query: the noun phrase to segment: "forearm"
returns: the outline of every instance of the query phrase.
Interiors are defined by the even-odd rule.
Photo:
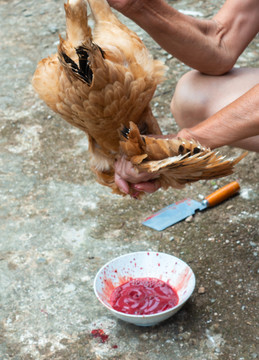
[[[191,128],[181,130],[178,134],[179,137],[190,139],[194,139],[198,141],[203,145],[211,148],[212,149],[226,145],[230,145],[244,139],[258,135],[259,135],[259,86],[258,84],[245,94],[204,121]]]
[[[164,49],[189,66],[207,74],[220,74],[229,70],[233,65],[234,61],[231,62],[227,57],[228,55],[225,51],[224,47],[217,43],[217,34],[221,34],[217,24],[214,20],[202,20],[187,16],[179,12],[162,0],[154,0],[150,1],[142,0],[140,8],[127,9],[126,15],[129,17],[151,35],[155,41],[161,45]]]
[[[162,47],[181,61],[200,72],[212,75],[220,75],[230,70],[235,63],[238,57],[243,51],[259,30],[258,18],[259,14],[258,0],[226,0],[226,2],[212,20],[197,19],[183,14],[179,12],[167,4],[165,0],[108,0],[111,5],[138,24],[141,27]]]

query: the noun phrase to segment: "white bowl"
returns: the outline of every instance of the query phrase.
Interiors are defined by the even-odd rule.
[[[195,287],[195,276],[191,268],[182,260],[174,256],[163,253],[144,251],[146,252],[136,252],[124,255],[114,259],[103,266],[98,272],[94,281],[94,290],[97,297],[101,303],[119,319],[141,326],[151,326],[169,318],[179,310],[190,297]],[[111,294],[115,288],[130,280],[138,278],[148,278],[146,277],[155,278],[164,281],[176,291],[179,299],[178,304],[174,307],[161,312],[149,315],[132,315],[117,311],[112,308],[110,301]]]

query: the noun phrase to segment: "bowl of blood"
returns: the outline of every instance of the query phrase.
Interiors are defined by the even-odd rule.
[[[182,307],[192,294],[195,287],[195,276],[190,266],[180,259],[172,255],[158,252],[141,251],[123,255],[112,260],[103,266],[96,275],[94,282],[94,290],[97,297],[102,304],[119,319],[141,326],[151,326],[167,319],[176,313]]]

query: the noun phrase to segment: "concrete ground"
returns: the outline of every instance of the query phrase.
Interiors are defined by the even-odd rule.
[[[112,195],[109,189],[98,185],[89,169],[87,141],[83,133],[67,124],[45,106],[34,93],[30,82],[37,63],[42,58],[55,52],[59,33],[64,34],[63,0],[0,0],[1,33],[0,136],[0,261],[1,297],[0,360],[70,359],[180,360],[250,360],[258,358],[258,271],[259,163],[258,154],[251,153],[238,165],[236,174],[218,181],[199,182],[182,190],[159,191],[140,200]],[[193,296],[180,312],[162,324],[148,328],[137,327],[115,319],[97,300],[93,291],[93,280],[100,267],[116,256],[138,250],[160,251],[178,256],[189,264],[195,272],[197,283]],[[197,214],[191,222],[182,222],[162,232],[157,232],[142,226],[141,220],[164,206],[188,196],[198,200],[220,186],[239,178],[242,190],[240,194],[215,208]],[[162,50],[140,29],[129,23],[144,40],[155,57],[163,59],[169,67],[166,81],[158,89],[152,104],[163,130],[172,132],[178,130],[168,110],[176,80],[189,69]],[[212,1],[180,0],[171,2],[177,8],[195,16],[211,17],[216,11],[220,3]],[[239,59],[238,66],[259,66],[258,52],[259,41],[258,37]],[[101,328],[108,337],[104,342],[92,336],[90,332]],[[222,153],[238,155],[242,150],[222,148]]]

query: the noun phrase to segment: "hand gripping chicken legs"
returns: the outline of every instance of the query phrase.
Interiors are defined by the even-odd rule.
[[[114,164],[117,158],[124,153],[133,163],[137,170],[155,172],[161,176],[163,188],[180,187],[191,181],[220,177],[231,174],[236,163],[242,159],[244,155],[234,160],[225,161],[213,152],[192,141],[192,147],[195,151],[188,148],[189,142],[179,139],[171,140],[153,139],[147,156],[147,148],[142,144],[151,140],[142,136],[152,134],[160,135],[161,131],[151,109],[150,102],[158,84],[163,82],[165,66],[158,60],[154,60],[138,36],[119,21],[105,0],[68,0],[65,5],[66,23],[66,39],[60,38],[57,54],[51,56],[40,61],[34,74],[32,82],[35,90],[46,104],[66,121],[84,131],[88,136],[91,161],[91,167],[97,177],[98,182],[112,188],[113,192],[122,194],[114,182]],[[90,6],[95,25],[93,31],[88,24],[88,15],[87,2]],[[153,151],[157,152],[157,148],[162,158],[157,159]],[[138,141],[132,141],[133,137],[129,133],[137,135]],[[142,155],[142,159],[134,157],[136,155]],[[172,156],[176,156],[172,164]],[[174,152],[169,150],[174,147]],[[134,153],[134,143],[136,147]]]

